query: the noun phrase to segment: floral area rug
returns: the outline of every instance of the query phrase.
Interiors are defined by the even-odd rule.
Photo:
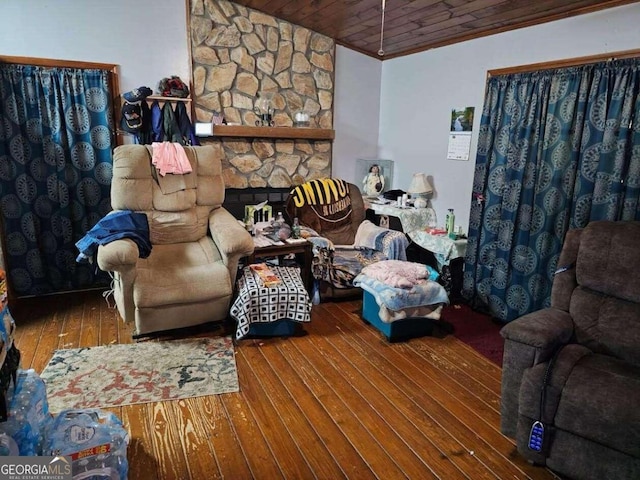
[[[171,400],[239,391],[239,387],[233,345],[231,337],[216,337],[166,341],[150,342],[72,349],[56,350],[41,375],[46,384],[49,409],[54,413],[73,408],[100,408]]]

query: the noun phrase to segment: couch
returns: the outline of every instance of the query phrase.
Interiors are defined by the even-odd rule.
[[[503,434],[516,439],[518,451],[531,462],[542,465],[572,479],[619,480],[640,478],[640,274],[639,221],[596,221],[581,229],[570,230],[566,236],[552,287],[550,307],[524,316],[504,326],[501,333],[505,340],[502,378],[501,427]],[[535,421],[541,421],[544,434],[540,444],[529,439]]]
[[[117,147],[114,152],[111,197],[112,208],[116,211],[131,211],[145,213],[148,220],[151,251],[147,258],[141,258],[137,244],[127,237],[98,247],[97,262],[101,269],[112,273],[115,302],[124,322],[134,322],[134,337],[222,320],[228,318],[238,266],[239,259],[252,253],[254,248],[250,234],[221,206],[224,200],[225,190],[220,159],[215,148],[210,146],[183,147],[192,169],[191,173],[160,175],[152,163],[152,147],[147,145],[127,145]]]

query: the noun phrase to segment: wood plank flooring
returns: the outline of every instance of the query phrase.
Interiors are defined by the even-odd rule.
[[[297,337],[243,340],[235,347],[241,392],[109,409],[121,418],[132,436],[128,451],[131,479],[328,479],[551,479],[558,478],[545,469],[527,464],[517,453],[513,442],[498,431],[501,369],[452,336],[438,331],[432,336],[391,344],[360,318],[361,301],[319,304],[313,308],[311,324],[305,325],[306,335]],[[124,324],[115,310],[108,308],[99,291],[22,300],[10,310],[17,322],[17,344],[22,353],[22,366],[41,372],[55,349],[132,342],[130,326]],[[223,326],[215,326],[196,335],[219,335],[225,333]]]

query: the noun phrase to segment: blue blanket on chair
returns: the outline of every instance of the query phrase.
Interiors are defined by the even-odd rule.
[[[404,233],[377,226],[368,220],[364,220],[359,226],[355,238],[354,244],[359,247],[366,247],[374,249],[383,253],[390,260],[406,260],[406,252],[409,242]]]

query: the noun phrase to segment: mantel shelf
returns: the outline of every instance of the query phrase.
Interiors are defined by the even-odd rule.
[[[331,129],[324,129],[301,127],[269,127],[238,125],[214,125],[213,130],[213,136],[220,137],[248,137],[261,138],[294,139],[327,140],[333,140],[335,136],[335,131]]]
[[[187,97],[176,97],[157,95],[151,95],[146,97],[147,102],[154,100],[163,101],[186,102],[191,102],[193,98]]]

